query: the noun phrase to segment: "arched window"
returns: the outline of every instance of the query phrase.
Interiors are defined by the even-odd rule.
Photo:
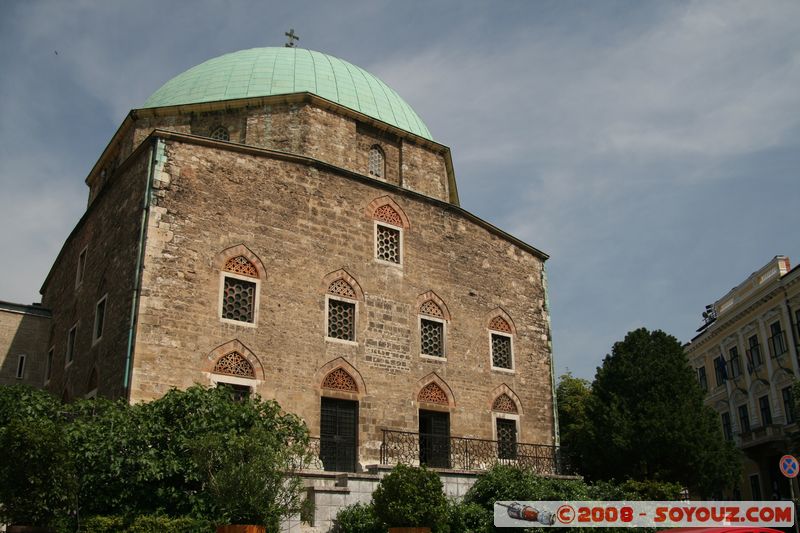
[[[226,353],[219,357],[215,363],[213,368],[212,373],[218,375],[213,380],[219,388],[224,388],[228,389],[231,397],[234,401],[241,401],[249,397],[252,391],[252,387],[248,380],[255,380],[256,376],[255,369],[248,359],[239,352],[234,350]]]
[[[259,274],[257,267],[249,259],[242,255],[238,255],[227,260],[223,266],[221,300],[220,306],[222,319],[240,323],[255,324],[257,310]]]
[[[379,178],[383,178],[385,173],[385,158],[383,150],[378,145],[374,145],[369,149],[368,164],[368,172],[370,176],[374,176]]]
[[[399,213],[389,204],[384,204],[376,209],[373,215],[375,222],[375,255],[377,259],[391,263],[398,264],[402,264],[402,236],[403,220]]]
[[[355,342],[356,306],[357,293],[352,285],[342,278],[334,280],[328,287],[326,296],[327,302],[327,337],[329,338]]]
[[[445,319],[443,311],[435,301],[431,300],[427,300],[419,307],[420,347],[420,355],[441,358],[445,358]]]
[[[494,420],[495,429],[495,438],[497,443],[498,459],[516,459],[517,455],[517,438],[519,430],[518,426],[519,422],[519,409],[515,401],[508,392],[503,392],[496,397],[492,404],[492,416]]]
[[[492,369],[514,370],[513,349],[513,331],[511,326],[506,319],[499,315],[492,318],[489,324]]]
[[[230,140],[228,129],[225,127],[220,125],[213,129],[210,134],[210,138],[218,140],[226,141]]]
[[[347,371],[340,367],[332,371],[326,375],[322,383],[321,387],[325,389],[348,392],[357,393],[359,392],[357,384],[355,380]]]

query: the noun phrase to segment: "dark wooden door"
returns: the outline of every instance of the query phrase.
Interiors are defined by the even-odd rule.
[[[419,410],[419,417],[420,451],[420,463],[431,467],[442,468],[450,468],[450,452],[449,413]]]
[[[358,402],[354,401],[326,398],[322,398],[321,406],[320,457],[323,463],[324,470],[329,471],[356,472],[358,422]]]

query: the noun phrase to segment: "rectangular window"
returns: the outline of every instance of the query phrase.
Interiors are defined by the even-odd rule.
[[[766,426],[772,424],[771,407],[770,409],[769,395],[759,398],[759,407],[761,418],[762,426]]]
[[[107,295],[104,296],[97,302],[95,312],[93,334],[93,343],[99,341],[103,335]]]
[[[75,284],[76,288],[80,286],[82,282],[84,277],[86,264],[87,248],[84,248],[79,255],[76,272],[76,280]]]
[[[65,366],[70,364],[73,361],[75,353],[75,349],[77,330],[77,324],[69,330],[66,349]]]
[[[421,354],[436,357],[444,357],[444,323],[427,319],[420,319],[420,330]]]
[[[26,355],[20,354],[18,357],[18,361],[16,373],[16,378],[21,380],[24,376],[25,369]]]
[[[376,257],[382,260],[399,264],[401,263],[401,241],[400,230],[380,224],[376,224]]]
[[[707,392],[708,388],[708,385],[705,366],[697,368],[698,377],[698,381],[702,390]]]
[[[795,413],[793,396],[792,391],[792,387],[790,386],[782,389],[782,393],[783,405],[785,415],[786,423],[790,424],[795,422]]]
[[[746,433],[750,431],[749,412],[746,404],[745,404],[738,407],[738,411],[740,424],[740,428],[742,433]]]
[[[724,385],[727,378],[726,364],[723,356],[719,356],[714,359],[714,363],[716,384],[717,387]]]
[[[496,423],[498,454],[498,459],[515,459],[517,455],[517,434],[516,421],[512,419],[503,419],[497,418]]]
[[[769,340],[770,349],[773,357],[779,357],[787,352],[787,345],[785,335],[781,328],[781,322],[777,321],[770,325],[770,330],[771,336]]]
[[[225,319],[249,323],[254,323],[256,293],[257,283],[229,276],[224,276],[223,291],[223,299],[221,307],[221,317]]]
[[[729,360],[730,376],[735,379],[741,375],[741,369],[740,360],[738,352],[738,347],[734,346],[729,351]]]
[[[49,382],[51,378],[52,372],[52,367],[54,355],[54,347],[51,347],[49,351],[48,351],[45,370],[45,383]]]
[[[749,361],[753,369],[760,367],[763,363],[763,361],[761,353],[757,335],[752,335],[748,340],[749,349],[747,350]]]
[[[333,298],[328,298],[328,337],[338,339],[351,341],[355,341],[355,303],[338,300]]]
[[[732,440],[733,437],[730,414],[726,412],[721,414],[722,421],[723,433],[726,440]]]
[[[512,354],[511,337],[504,335],[493,333],[491,333],[491,340],[492,362],[493,367],[498,368],[511,369],[513,368],[512,359]]]

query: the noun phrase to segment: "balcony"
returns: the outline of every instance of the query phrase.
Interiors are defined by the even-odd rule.
[[[740,433],[741,443],[741,448],[750,448],[761,445],[776,442],[783,442],[786,436],[782,425],[776,424],[770,424],[765,426],[753,427],[748,431]]]
[[[563,461],[559,448],[555,446],[483,439],[423,434],[410,432],[383,430],[383,441],[381,445],[381,465],[412,464],[424,464],[430,467],[466,471],[485,471],[497,464],[509,465],[527,469],[541,475],[564,475],[572,473],[570,468]]]

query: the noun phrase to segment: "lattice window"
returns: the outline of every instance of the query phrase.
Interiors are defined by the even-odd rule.
[[[376,209],[373,216],[375,220],[384,222],[399,227],[403,227],[403,223],[402,218],[396,210],[390,204],[384,204]]]
[[[420,326],[421,354],[439,357],[444,357],[444,344],[443,340],[444,327],[443,323],[430,320],[420,319]]]
[[[512,369],[512,359],[511,338],[503,335],[491,334],[492,362],[493,366],[497,368]]]
[[[347,298],[357,299],[356,293],[352,286],[344,280],[340,278],[331,283],[328,288],[328,293]]]
[[[355,340],[355,303],[346,302],[330,298],[328,301],[328,337],[351,341]]]
[[[368,160],[368,169],[369,175],[380,177],[384,177],[385,167],[385,158],[383,152],[379,146],[374,146],[370,148]]]
[[[503,332],[508,333],[512,333],[512,330],[508,322],[503,318],[499,316],[495,316],[491,321],[489,325],[489,329]]]
[[[232,258],[227,261],[223,270],[246,276],[258,278],[259,276],[258,271],[254,264],[242,255]]]
[[[386,261],[396,263],[400,263],[400,230],[378,224],[376,232],[376,252],[377,258]]]
[[[441,318],[445,318],[442,310],[433,300],[429,300],[420,305],[420,314]]]
[[[358,387],[355,380],[348,372],[341,368],[337,368],[328,374],[324,379],[322,384],[322,388],[358,393]]]
[[[222,318],[250,323],[254,322],[255,307],[256,283],[226,276],[224,279],[224,289],[222,307]]]
[[[497,418],[496,424],[498,447],[498,457],[501,459],[512,459],[516,458],[517,450],[517,433],[515,420],[501,419]]]
[[[242,377],[249,378],[255,378],[255,372],[252,365],[243,355],[236,351],[232,351],[224,355],[218,359],[214,367],[213,372],[219,374]]]
[[[218,140],[229,141],[230,139],[228,129],[223,126],[217,126],[210,134],[210,138]]]
[[[418,396],[418,401],[423,402],[446,405],[449,405],[448,398],[445,392],[439,385],[432,381],[421,390]]]
[[[517,414],[517,407],[514,401],[506,394],[502,394],[496,398],[492,406],[492,410],[501,412],[512,413]]]

